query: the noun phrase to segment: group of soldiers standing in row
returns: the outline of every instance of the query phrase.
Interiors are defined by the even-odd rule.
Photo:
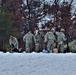
[[[64,32],[65,30],[64,29],[56,30],[53,28],[52,28],[44,34],[45,33],[41,32],[38,30],[35,31],[35,34],[34,34],[30,31],[29,31],[23,36],[23,40],[25,44],[25,49],[26,53],[31,53],[33,50],[33,48],[35,52],[39,52],[45,50],[46,50],[47,53],[52,53],[54,48],[58,48],[56,49],[60,50],[61,53],[65,52],[64,51],[64,41],[66,41],[65,35]],[[16,38],[12,36],[10,36],[9,43],[9,44],[13,46],[13,48],[17,48],[18,50],[18,42],[17,38]]]

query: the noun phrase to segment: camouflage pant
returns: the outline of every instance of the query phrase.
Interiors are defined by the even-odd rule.
[[[35,50],[37,53],[40,49],[40,45],[41,44],[37,43],[35,45]]]
[[[47,44],[47,49],[49,53],[50,51],[53,52],[51,51],[55,48],[55,44],[53,40],[49,40]]]
[[[62,53],[64,52],[64,43],[60,44],[58,43],[57,47],[61,54]]]
[[[26,43],[25,49],[26,47],[26,53],[28,53],[32,52],[32,48],[33,44],[31,43]]]

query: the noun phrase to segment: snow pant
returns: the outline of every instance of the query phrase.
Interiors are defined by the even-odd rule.
[[[52,52],[55,47],[55,42],[52,40],[48,40],[47,45],[47,49],[48,53]]]

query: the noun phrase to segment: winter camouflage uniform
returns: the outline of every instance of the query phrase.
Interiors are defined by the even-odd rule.
[[[44,37],[45,35],[43,31],[40,31],[40,49],[42,52],[44,45]]]
[[[57,40],[58,44],[57,46],[58,50],[62,53],[64,52],[64,41],[66,41],[65,34],[62,32],[56,32],[57,36]]]
[[[55,37],[53,33],[53,32],[50,31],[45,34],[44,42],[47,43],[47,49],[49,53],[51,49],[51,53],[52,51],[55,47],[55,43],[54,40],[55,42]]]
[[[34,43],[34,39],[35,39],[33,34],[32,34],[30,30],[23,38],[23,40],[25,43],[25,48],[27,53],[28,53],[32,52],[32,50]]]
[[[15,48],[18,49],[18,41],[16,37],[10,36],[9,43],[12,47],[13,50]]]
[[[35,35],[35,48],[36,52],[40,51],[40,42],[41,38],[39,33],[38,31]]]

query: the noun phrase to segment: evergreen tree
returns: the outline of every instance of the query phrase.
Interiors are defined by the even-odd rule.
[[[3,49],[8,43],[9,36],[13,34],[14,30],[12,29],[11,24],[11,22],[12,24],[11,19],[7,10],[2,6],[0,6],[0,49]]]

